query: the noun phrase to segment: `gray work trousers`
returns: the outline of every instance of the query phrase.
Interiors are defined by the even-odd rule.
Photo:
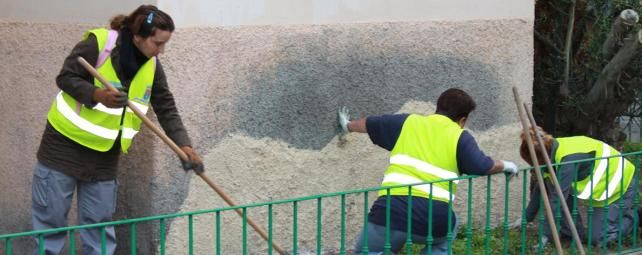
[[[632,234],[634,220],[638,221],[637,209],[634,205],[634,200],[636,195],[635,190],[636,183],[633,181],[629,186],[621,198],[609,205],[608,211],[602,207],[593,207],[593,214],[591,218],[591,241],[592,245],[601,245],[603,241],[610,242],[617,241],[620,233],[623,238]],[[584,227],[585,223],[579,217],[575,223],[578,233],[583,240],[587,241],[588,232]],[[572,232],[564,217],[560,223],[560,234],[572,238]],[[567,199],[567,204],[571,207],[574,198],[570,195]],[[620,213],[622,213],[622,220],[620,223]],[[604,224],[606,222],[606,229]]]
[[[38,163],[35,168],[32,184],[32,222],[34,230],[40,230],[63,227],[67,227],[67,218],[74,192],[77,188],[77,219],[78,225],[92,224],[111,221],[116,205],[117,188],[118,184],[116,180],[89,182],[81,181]],[[101,228],[79,229],[83,254],[101,254]],[[44,254],[60,254],[64,246],[67,235],[66,231],[44,235],[44,244],[39,244],[37,235],[35,239],[36,247],[33,254],[39,254],[39,245],[44,245]],[[106,227],[106,254],[113,254],[116,247],[114,227]]]
[[[634,220],[638,217],[637,212],[637,208],[634,207],[634,199],[636,195],[634,191],[637,184],[633,180],[623,195],[623,196],[609,205],[608,211],[601,207],[593,207],[594,210],[592,218],[592,241],[591,239],[593,245],[601,244],[604,239],[608,242],[617,241],[620,231],[622,234],[622,238],[632,234],[633,226]],[[622,220],[620,223],[619,216],[622,212]],[[606,216],[606,229],[604,229],[605,218]]]

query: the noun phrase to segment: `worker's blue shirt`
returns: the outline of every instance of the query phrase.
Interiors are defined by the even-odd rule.
[[[459,139],[457,147],[457,163],[460,174],[479,175],[485,175],[494,166],[494,161],[480,150],[475,140],[467,131],[463,131]],[[397,114],[393,115],[370,116],[366,120],[366,125],[369,136],[373,143],[389,151],[393,149],[398,139],[405,121],[409,115],[407,114]],[[448,226],[448,214],[451,213],[451,219],[450,228],[454,228],[456,220],[454,212],[448,209],[449,205],[445,202],[433,200],[432,207],[432,229],[433,237],[442,237],[447,234]],[[422,197],[412,197],[412,234],[427,235],[428,230],[428,215],[430,200]],[[407,227],[407,220],[408,196],[391,196],[390,203],[391,205],[390,210],[391,228],[397,230],[406,231]],[[385,226],[386,212],[386,196],[381,196],[374,203],[369,214],[369,221],[379,225]]]

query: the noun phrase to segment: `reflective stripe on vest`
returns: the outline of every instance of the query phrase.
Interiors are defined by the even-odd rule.
[[[390,160],[390,164],[394,164],[401,165],[411,166],[420,171],[426,173],[436,176],[442,179],[448,179],[457,178],[458,176],[456,173],[437,167],[431,164],[411,157],[407,155],[399,154],[397,155],[391,156]],[[454,180],[455,183],[458,183],[458,180]]]
[[[129,107],[121,108],[109,108],[99,103],[93,109],[81,104],[62,90],[56,97],[48,114],[48,122],[59,132],[74,141],[86,147],[99,151],[106,151],[113,147],[114,143],[120,132],[121,150],[126,153],[134,136],[138,133],[142,122]],[[148,112],[156,65],[156,59],[154,56],[141,66],[132,80],[127,92],[129,101],[144,113]],[[110,53],[116,39],[117,32],[104,29],[95,29],[86,32],[84,38],[91,34],[95,35],[98,44],[99,56],[97,67],[97,71],[117,88],[123,87],[112,65]],[[103,88],[102,84],[94,78],[94,87]]]
[[[604,159],[600,160],[598,165],[593,171],[593,175],[589,183],[589,185],[585,185],[584,189],[580,193],[577,197],[581,199],[588,199],[591,194],[591,190],[597,190],[597,186],[605,175],[606,169],[607,171],[608,160]],[[608,187],[608,193],[612,194],[620,183],[622,178],[623,166],[623,162],[621,158],[617,158],[618,164],[617,162],[614,176],[610,176]],[[595,157],[609,157],[611,152],[609,146],[605,143],[603,143],[602,155]],[[606,199],[607,192],[601,192],[603,193],[600,197],[595,200],[602,201]]]
[[[393,183],[410,185],[413,184],[417,184],[425,182],[417,178],[411,176],[400,174],[395,173],[391,173],[385,175],[383,183]],[[451,193],[447,190],[433,183],[432,191],[433,199],[439,200],[443,200],[447,201],[451,198],[454,202],[455,197],[454,193],[450,198]],[[419,185],[412,186],[413,189],[417,189],[426,194],[430,194],[430,184],[425,184]],[[412,195],[417,195],[414,191]]]
[[[428,182],[432,182],[432,199],[448,202],[454,199],[458,180],[453,180],[451,185],[448,181],[440,180],[458,178],[456,155],[457,146],[460,136],[463,131],[459,125],[443,115],[435,114],[428,116],[413,115],[408,116],[404,123],[398,139],[391,153],[389,166],[382,182],[383,187],[402,185],[408,185]],[[412,196],[430,198],[430,184],[412,186]],[[408,188],[390,188],[390,195],[408,195]],[[379,196],[386,196],[387,190],[379,190]]]
[[[63,92],[62,91],[57,94],[56,99],[56,109],[71,122],[76,125],[81,129],[100,137],[107,139],[116,139],[118,135],[118,130],[110,129],[100,126],[86,120],[80,116],[72,109],[69,106],[65,100]],[[122,113],[122,108],[120,110]]]
[[[587,137],[579,136],[578,137],[558,138],[557,140],[559,145],[555,157],[556,162],[561,162],[561,159],[570,154],[595,152],[595,157],[601,158],[608,157],[612,158],[596,160],[591,175],[584,179],[576,182],[576,186],[575,193],[577,198],[594,201],[593,206],[600,207],[604,206],[618,200],[621,196],[620,192],[624,193],[627,189],[633,178],[635,169],[633,165],[627,160],[622,157],[610,157],[619,155],[619,152],[607,144],[597,140]]]
[[[139,132],[139,128],[137,129],[132,128],[123,126],[122,131],[122,138],[130,140]],[[131,100],[130,102],[138,109],[144,114],[148,111],[149,107],[146,105],[141,104],[136,102],[136,101]],[[133,115],[133,118],[139,119],[132,110],[128,107],[126,107],[126,115]],[[137,126],[140,127],[140,124]]]

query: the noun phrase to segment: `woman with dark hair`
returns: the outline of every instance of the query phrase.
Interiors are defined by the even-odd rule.
[[[545,162],[536,135],[540,137],[549,156],[552,164],[562,164],[556,167],[556,174],[563,196],[572,211],[574,200],[585,200],[587,205],[593,208],[593,214],[591,218],[591,244],[598,245],[604,238],[608,242],[617,240],[621,231],[622,237],[631,233],[634,221],[638,216],[636,210],[634,210],[635,186],[634,182],[635,168],[633,164],[625,158],[620,156],[620,152],[603,142],[585,136],[563,137],[554,138],[539,127],[535,129],[530,129],[529,134],[534,142],[538,162]],[[539,209],[540,199],[540,190],[533,187],[525,218],[528,222],[533,221]],[[533,161],[529,153],[526,141],[527,135],[522,133],[520,151],[521,157],[532,166]],[[555,194],[553,188],[546,188],[555,216],[560,206],[552,206],[560,203],[559,196]],[[575,224],[581,239],[589,239],[579,216]],[[560,233],[571,238],[571,232],[564,218],[561,226]],[[544,242],[550,239],[551,232],[548,224],[543,224]],[[547,186],[552,185],[548,179],[553,178],[548,172],[544,172],[545,179]],[[586,161],[575,163],[566,163],[572,161],[585,160],[594,158],[604,158],[593,161]],[[619,213],[623,214],[620,222]]]
[[[164,131],[189,157],[189,162],[182,162],[185,169],[203,170],[203,163],[199,156],[192,148],[190,140],[176,108],[173,96],[169,89],[163,68],[156,56],[162,53],[174,30],[173,20],[168,14],[151,5],[141,5],[128,16],[118,15],[111,19],[110,29],[100,28],[87,31],[65,60],[56,82],[61,91],[57,94],[47,116],[47,123],[37,155],[38,162],[34,171],[32,187],[32,221],[34,230],[63,227],[67,226],[67,217],[74,191],[77,191],[79,225],[111,221],[116,207],[117,182],[116,178],[120,152],[127,153],[135,135],[139,132],[142,121],[126,106],[130,101],[145,113],[151,104]],[[84,254],[101,254],[101,234],[98,228],[79,230]],[[46,254],[59,254],[64,246],[66,232],[44,235],[44,249]],[[77,57],[82,57],[95,66],[98,72],[118,88],[117,92],[108,90],[78,63]],[[106,227],[106,246],[108,254],[113,254],[116,246],[114,227]]]

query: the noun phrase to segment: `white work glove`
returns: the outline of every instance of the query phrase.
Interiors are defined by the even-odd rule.
[[[510,179],[518,175],[518,169],[516,164],[510,161],[502,160],[504,166],[503,171],[509,178]]]
[[[522,218],[521,217],[516,220],[508,225],[508,228],[511,229],[520,229],[521,227],[522,222]],[[529,229],[534,227],[535,226],[533,222],[527,222],[526,224],[526,228]]]
[[[338,110],[338,119],[339,125],[342,131],[342,135],[349,133],[348,127],[347,126],[350,121],[349,109],[344,106]]]
[[[542,245],[543,248],[547,248],[546,247],[548,243],[548,237],[544,235],[543,235],[540,241]],[[538,251],[539,249],[539,244],[536,244],[531,247],[534,251]]]
[[[542,236],[541,240],[542,246],[546,247],[548,243],[548,241],[549,241],[547,236],[543,235],[545,236]]]
[[[517,229],[521,228],[522,219],[521,217],[519,218],[513,222],[508,225],[508,228],[511,229]]]

